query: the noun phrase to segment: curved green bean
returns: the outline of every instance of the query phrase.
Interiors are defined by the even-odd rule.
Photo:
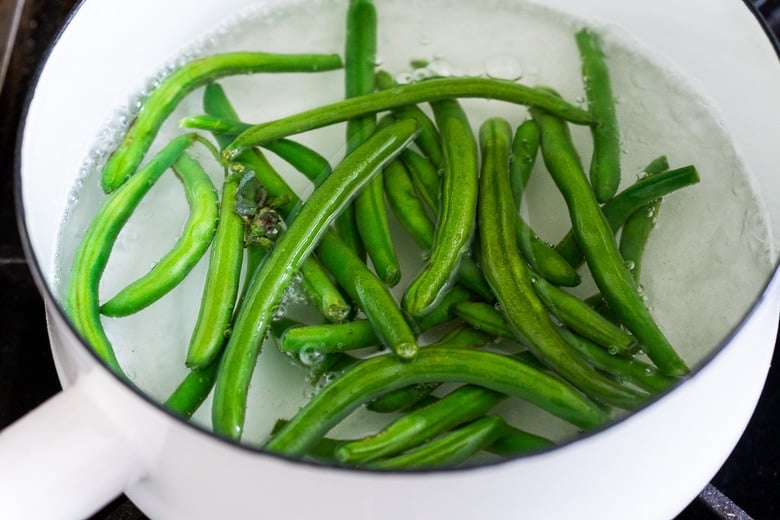
[[[121,230],[140,202],[163,173],[175,163],[184,151],[198,137],[194,134],[184,134],[173,139],[145,165],[141,167],[131,182],[125,183],[122,188],[111,194],[98,211],[86,231],[74,256],[70,273],[64,307],[75,328],[101,359],[116,373],[123,374],[110,342],[101,323],[98,291],[100,280],[107,264],[111,250]]]
[[[477,145],[466,115],[459,103],[454,100],[443,100],[431,104],[443,140],[444,156],[444,167],[438,217],[434,241],[424,268],[410,283],[402,297],[402,307],[413,317],[420,316],[432,307],[441,296],[457,270],[458,265],[468,248],[472,237],[476,211],[477,189],[479,173]]]
[[[345,121],[366,114],[375,113],[406,105],[444,100],[452,98],[484,98],[543,108],[569,121],[579,124],[591,124],[593,120],[589,113],[563,100],[558,96],[543,89],[530,87],[506,80],[467,77],[463,78],[437,78],[406,85],[400,85],[387,90],[348,99],[319,107],[277,120],[255,125],[242,132],[223,152],[223,158],[229,161],[246,149],[281,138]]]
[[[111,192],[124,182],[131,176],[143,159],[163,122],[185,96],[196,88],[210,81],[229,75],[270,72],[312,72],[332,70],[342,67],[340,56],[334,55],[296,54],[274,54],[254,52],[238,52],[214,55],[194,60],[183,66],[161,81],[145,100],[142,108],[125,134],[117,149],[109,158],[102,172],[101,182],[105,192]]]
[[[429,348],[421,349],[415,361],[408,363],[388,355],[371,358],[361,362],[325,387],[306,404],[287,425],[267,442],[265,450],[292,456],[301,456],[338,422],[359,406],[385,393],[417,383],[456,382],[480,385],[495,391],[525,399],[582,428],[592,428],[603,424],[609,419],[605,412],[567,384],[558,379],[505,356],[489,352],[456,348]]]
[[[614,234],[625,222],[630,215],[641,208],[679,189],[699,183],[699,176],[695,167],[690,165],[680,168],[661,172],[646,176],[622,191],[603,205],[600,210]],[[573,228],[554,248],[573,266],[580,266],[584,259],[581,249],[577,242]]]
[[[439,213],[439,193],[441,181],[439,170],[435,168],[431,162],[413,150],[407,150],[401,155],[401,160],[408,170],[408,171],[418,194],[435,215]]]
[[[634,212],[625,222],[622,228],[619,244],[619,249],[620,253],[630,270],[635,280],[639,283],[644,252],[651,232],[655,226],[659,209],[661,204],[661,198]]]
[[[581,59],[583,80],[588,109],[598,123],[590,127],[593,139],[593,153],[590,166],[590,180],[596,199],[601,203],[608,201],[617,191],[621,178],[621,158],[620,139],[615,102],[613,97],[609,70],[598,33],[585,27],[576,33],[575,38]]]
[[[531,109],[533,116],[540,125],[542,154],[547,168],[566,201],[577,242],[582,249],[596,284],[610,306],[624,324],[644,347],[649,357],[664,374],[675,376],[685,375],[690,371],[654,320],[637,290],[633,277],[620,256],[613,232],[590,188],[565,123],[555,116],[538,109]]]
[[[174,391],[164,403],[165,407],[188,418],[195,413],[205,400],[213,387],[216,377],[218,365],[216,362],[197,370],[191,370]]]
[[[241,175],[234,173],[227,176],[223,186],[218,225],[213,241],[197,319],[189,343],[186,358],[186,365],[193,369],[200,369],[212,363],[222,349],[230,332],[232,319],[238,295],[244,254],[244,224],[241,219],[235,212],[236,195]]]
[[[542,240],[523,217],[518,213],[517,232],[518,244],[523,255],[536,272],[546,279],[557,285],[570,286],[577,286],[581,280],[575,268],[570,265],[555,248]],[[532,118],[521,123],[515,132],[511,145],[510,164],[510,179],[512,192],[517,208],[521,206],[524,191],[534,167],[538,153],[539,143],[539,130]]]
[[[280,139],[266,144],[264,147],[278,156],[309,179],[317,187],[332,171],[331,165],[327,159],[317,152],[310,148],[298,142],[288,139]]]
[[[334,217],[348,202],[351,196],[366,183],[368,179],[397,155],[413,139],[417,126],[411,121],[401,121],[375,134],[340,164],[323,184],[313,192],[285,233],[281,235],[263,266],[255,275],[234,323],[234,328],[226,346],[216,383],[212,417],[214,430],[219,434],[236,439],[241,437],[245,413],[247,395],[251,378],[264,336],[274,311],[302,261],[310,254]],[[416,346],[412,344],[413,356]]]
[[[480,139],[483,160],[480,181],[479,210],[478,217],[483,269],[487,279],[494,291],[509,325],[515,335],[546,365],[593,398],[605,403],[622,408],[633,409],[643,401],[643,396],[608,379],[597,372],[569,347],[560,335],[534,290],[530,274],[516,247],[516,210],[511,192],[508,169],[507,143],[511,140],[511,130],[507,122],[501,119],[490,119],[483,124],[480,130]],[[506,142],[501,144],[494,144],[498,139]]]
[[[195,266],[207,251],[216,231],[219,212],[218,198],[213,182],[197,161],[184,152],[173,165],[173,169],[182,182],[190,209],[190,213],[177,241],[174,245],[154,266],[150,271],[124,288],[109,300],[102,304],[100,310],[103,315],[114,317],[126,316],[142,310],[161,298],[180,283]]]
[[[498,392],[473,385],[463,385],[434,403],[406,414],[391,423],[380,431],[368,437],[343,444],[337,451],[337,458],[342,462],[350,464],[363,464],[384,457],[395,455],[421,444],[455,427],[479,418],[508,396]]]

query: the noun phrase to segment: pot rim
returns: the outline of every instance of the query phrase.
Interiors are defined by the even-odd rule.
[[[46,277],[33,248],[29,234],[23,205],[21,159],[23,139],[28,114],[41,76],[54,49],[74,18],[87,0],[78,0],[64,23],[50,43],[32,77],[29,89],[26,94],[17,131],[13,165],[15,213],[22,246],[33,279],[45,301],[54,303],[45,307],[50,312],[54,312],[93,360],[112,376],[114,380],[172,420],[228,447],[256,455],[265,456],[290,463],[314,467],[323,470],[389,474],[461,473],[479,470],[498,465],[510,464],[529,457],[533,457],[558,450],[590,438],[616,426],[642,412],[696,376],[727,347],[764,302],[770,297],[770,290],[775,279],[780,278],[780,257],[776,260],[771,272],[754,301],[731,331],[693,368],[690,374],[662,392],[658,393],[638,408],[603,426],[586,431],[551,447],[527,453],[511,458],[470,467],[416,470],[375,470],[363,468],[344,467],[298,459],[266,451],[262,447],[226,438],[171,411],[161,403],[149,396],[138,387],[129,383],[111,370],[103,359],[90,348],[76,329],[60,304],[46,281]],[[780,66],[780,41],[771,30],[758,9],[750,0],[741,0],[752,14],[775,50]]]

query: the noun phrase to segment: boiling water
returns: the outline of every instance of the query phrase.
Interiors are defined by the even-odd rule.
[[[767,225],[747,175],[714,109],[670,66],[653,57],[615,27],[600,27],[609,59],[622,136],[623,186],[634,182],[644,165],[664,153],[673,167],[695,164],[701,176],[700,184],[665,198],[644,261],[642,283],[656,319],[689,364],[694,365],[709,353],[741,319],[770,272],[774,254]],[[379,1],[379,65],[404,83],[435,75],[483,75],[554,87],[566,98],[583,104],[583,91],[573,34],[583,23],[547,9],[518,2],[431,0],[410,8],[405,0]],[[144,311],[123,319],[105,319],[106,330],[128,375],[150,395],[163,400],[187,373],[183,361],[197,311],[206,264],[204,259],[178,289]],[[225,50],[259,50],[271,52],[343,52],[345,1],[318,0],[256,9],[218,27],[214,33],[171,60],[173,66],[195,56]],[[175,240],[188,211],[180,185],[172,174],[161,178],[121,235],[100,287],[103,301],[149,269]],[[343,95],[342,71],[328,73],[263,75],[228,78],[221,81],[245,122],[260,122],[340,99]],[[252,383],[244,441],[262,443],[276,418],[290,418],[315,390],[306,383],[307,370],[267,342]],[[60,240],[59,270],[63,288],[75,247],[88,222],[104,198],[98,187],[98,172],[112,146],[148,92],[171,67],[167,66],[138,88],[126,107],[121,107],[99,135],[94,153],[85,162],[83,178],[75,189]],[[537,232],[552,243],[560,239],[569,227],[566,208],[539,160],[522,207]],[[512,400],[501,406],[512,422],[531,431],[558,439],[574,433],[572,429],[528,405]],[[486,117],[500,115],[516,125],[527,117],[527,109],[498,102],[463,100],[475,130]],[[344,126],[340,125],[295,137],[336,161],[343,152]],[[177,132],[176,121],[182,116],[202,113],[199,89],[186,99],[164,127],[152,153]],[[332,435],[353,435],[367,423],[387,420],[359,411]],[[406,281],[420,269],[422,253],[412,248],[401,252]],[[303,197],[310,188],[298,174],[269,154],[270,158]],[[586,128],[571,128],[586,166],[591,152],[590,135]],[[291,293],[287,311],[292,316],[315,319],[314,314]],[[219,186],[223,171],[197,146],[198,155]],[[209,401],[195,416],[194,421],[209,426]],[[587,280],[578,291],[589,296],[595,288]],[[398,228],[398,244],[411,242]]]

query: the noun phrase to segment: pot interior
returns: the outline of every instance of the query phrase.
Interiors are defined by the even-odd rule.
[[[623,141],[623,187],[633,183],[648,162],[665,154],[673,168],[695,164],[701,183],[664,199],[645,259],[643,283],[655,317],[694,368],[716,352],[759,300],[777,266],[777,231],[780,227],[780,186],[772,140],[780,123],[780,72],[776,53],[753,14],[740,2],[697,0],[680,4],[667,0],[625,8],[621,2],[552,0],[541,5],[502,1],[474,4],[444,0],[428,3],[412,14],[396,0],[380,4],[380,64],[402,82],[429,74],[477,74],[555,87],[566,99],[581,102],[584,94],[572,32],[583,22],[604,30]],[[104,199],[96,175],[121,130],[131,122],[145,91],[185,58],[222,50],[259,50],[271,52],[342,52],[344,1],[297,2],[230,0],[219,2],[119,2],[83,2],[51,53],[32,97],[22,135],[20,181],[23,224],[35,264],[53,301],[61,301],[73,253],[88,222]],[[106,320],[105,327],[131,380],[154,400],[164,399],[187,372],[182,360],[196,312],[206,263],[202,261],[179,289],[150,308],[128,318]],[[122,235],[100,288],[108,296],[146,271],[175,239],[189,210],[176,179],[166,175],[141,205],[133,222]],[[222,79],[244,121],[260,122],[336,100],[343,96],[343,73],[336,71],[302,77],[286,74]],[[267,435],[275,417],[291,417],[312,390],[304,384],[306,368],[291,362],[268,342],[251,388],[258,402],[249,413],[245,439],[259,444]],[[569,228],[563,203],[539,160],[522,208],[539,235],[555,243]],[[303,134],[299,139],[335,162],[343,153],[343,125],[334,129]],[[527,115],[524,108],[465,100],[475,130],[487,116],[500,115],[518,123]],[[158,150],[176,131],[179,117],[202,113],[200,88],[187,97],[167,122],[153,148]],[[565,438],[574,431],[543,414],[516,403],[506,413],[532,417],[540,427]],[[420,268],[420,253],[398,228],[399,243],[410,245],[401,254],[408,277]],[[584,127],[571,128],[586,165],[592,149],[590,134]],[[302,196],[311,185],[281,162],[271,158]],[[303,319],[314,319],[293,296],[287,313]],[[341,432],[345,435],[372,418],[358,414]],[[212,160],[209,170],[216,184],[224,173]],[[208,402],[194,420],[208,426]],[[576,291],[586,297],[595,290],[588,280]],[[429,23],[447,8],[448,24]],[[425,68],[410,67],[409,59],[427,60]],[[176,225],[156,225],[162,217],[173,219]],[[197,157],[209,164],[209,155],[202,149]]]

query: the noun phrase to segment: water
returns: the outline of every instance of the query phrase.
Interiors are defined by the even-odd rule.
[[[664,153],[673,167],[695,163],[701,176],[701,184],[670,196],[662,203],[643,264],[642,282],[647,300],[660,325],[690,364],[696,364],[731,330],[761,289],[775,254],[763,214],[748,177],[715,111],[670,65],[659,66],[640,45],[615,29],[605,32],[605,50],[609,57],[623,142],[623,186],[633,183],[648,162]],[[582,22],[533,6],[496,0],[478,3],[461,0],[430,0],[410,10],[404,0],[379,1],[379,63],[403,83],[434,75],[484,75],[555,87],[566,99],[582,101],[584,97],[573,34]],[[215,51],[253,49],[274,52],[343,52],[345,1],[315,0],[271,10],[260,8],[219,25],[214,32],[187,48],[180,57],[149,71],[149,79],[96,133],[95,151],[87,159],[61,234],[59,279],[64,281],[77,240],[103,198],[97,187],[97,174],[111,147],[143,102],[144,93],[184,59]],[[163,400],[187,372],[182,361],[195,317],[206,266],[204,260],[175,292],[143,311],[128,318],[104,320],[120,361],[132,379],[151,395]],[[175,240],[188,211],[178,180],[167,174],[146,198],[120,237],[100,288],[105,299],[148,270]],[[221,82],[245,121],[260,122],[340,99],[343,94],[342,74],[337,71],[313,75],[287,74],[226,78]],[[245,438],[248,443],[262,443],[277,418],[290,418],[315,389],[306,383],[307,370],[267,343],[252,383]],[[564,204],[539,161],[529,184],[522,210],[539,235],[551,243],[559,240],[569,227]],[[510,420],[536,433],[562,438],[574,433],[569,427],[528,405],[511,400],[499,406]],[[527,117],[527,109],[498,102],[464,100],[475,130],[488,116],[501,115],[516,125]],[[343,153],[344,127],[340,125],[295,137],[336,161]],[[159,149],[175,132],[178,118],[201,113],[200,90],[187,97],[165,126],[153,149]],[[333,436],[352,436],[369,424],[387,420],[361,410],[334,430]],[[269,158],[303,197],[312,189],[304,179],[269,153]],[[401,258],[406,280],[418,271],[423,255],[411,246]],[[573,136],[586,164],[591,151],[590,136],[586,128],[572,127]],[[317,319],[312,310],[291,297],[286,314],[304,320]],[[223,172],[202,148],[195,149],[217,184]],[[194,417],[198,423],[209,425],[209,402]],[[588,279],[577,291],[585,297],[595,290]],[[399,244],[411,242],[394,222]]]

